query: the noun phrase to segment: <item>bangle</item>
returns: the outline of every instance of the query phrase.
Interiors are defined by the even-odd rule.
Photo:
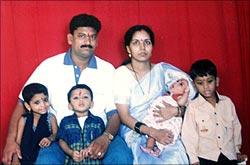
[[[184,115],[186,110],[186,106],[178,106],[179,110],[180,110],[180,114],[179,114],[182,118]]]
[[[177,108],[177,113],[176,117],[179,117],[181,113],[181,110],[179,106]]]
[[[137,134],[142,134],[140,130],[140,128],[142,125],[146,125],[145,126],[147,125],[141,122],[136,122],[134,128],[135,132],[139,133]]]
[[[114,136],[110,133],[105,131],[103,134],[107,136],[110,142],[113,140]]]
[[[52,135],[48,137],[48,140],[51,142],[53,142],[55,139],[56,138]]]

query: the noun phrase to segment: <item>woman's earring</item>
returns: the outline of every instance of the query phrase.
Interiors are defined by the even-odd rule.
[[[131,58],[131,54],[130,53],[128,54],[129,58]]]

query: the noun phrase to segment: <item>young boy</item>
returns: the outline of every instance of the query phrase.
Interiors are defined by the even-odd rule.
[[[57,122],[55,116],[51,113],[48,112],[50,104],[48,98],[48,93],[47,89],[44,85],[37,83],[32,83],[26,86],[25,86],[22,92],[24,106],[27,111],[20,119],[18,123],[18,127],[16,143],[20,145],[22,158],[20,158],[20,164],[33,164],[37,159],[40,147],[44,148],[50,146],[54,140],[56,136],[57,130]],[[16,155],[14,158],[14,164],[19,164]]]
[[[68,104],[69,109],[73,110],[75,114],[63,118],[60,124],[59,130],[58,132],[59,144],[63,150],[66,154],[65,164],[101,164],[101,160],[97,159],[92,159],[88,158],[88,147],[92,141],[102,134],[105,128],[104,122],[100,117],[94,116],[90,113],[89,109],[93,107],[93,94],[91,89],[87,85],[81,84],[72,87],[68,93],[68,98],[69,106]],[[97,155],[101,157],[101,153]]]
[[[237,164],[237,158],[242,159],[246,158],[240,154],[241,142],[241,125],[236,114],[235,107],[231,99],[218,93],[216,89],[219,84],[219,79],[217,76],[217,70],[215,65],[210,60],[204,59],[203,60],[199,60],[192,64],[190,72],[190,76],[193,80],[198,92],[197,97],[189,103],[184,119],[182,129],[182,139],[187,151],[191,164],[216,164],[214,163],[223,164]]]

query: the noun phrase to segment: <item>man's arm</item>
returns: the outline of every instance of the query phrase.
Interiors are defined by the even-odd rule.
[[[3,156],[2,160],[4,164],[11,164],[12,158],[12,157],[15,153],[18,154],[18,157],[21,157],[21,154],[19,146],[16,142],[17,130],[18,121],[20,117],[21,117],[24,112],[24,108],[22,102],[20,101],[19,100],[13,112],[9,123],[9,127],[8,134],[6,140],[6,144],[3,152]]]

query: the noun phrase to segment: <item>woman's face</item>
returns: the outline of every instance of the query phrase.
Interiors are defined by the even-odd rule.
[[[149,35],[146,31],[142,30],[140,31],[135,32],[129,45],[129,46],[126,47],[128,52],[129,53],[131,54],[131,58],[134,60],[142,62],[149,61],[150,58],[152,54],[153,46]]]

